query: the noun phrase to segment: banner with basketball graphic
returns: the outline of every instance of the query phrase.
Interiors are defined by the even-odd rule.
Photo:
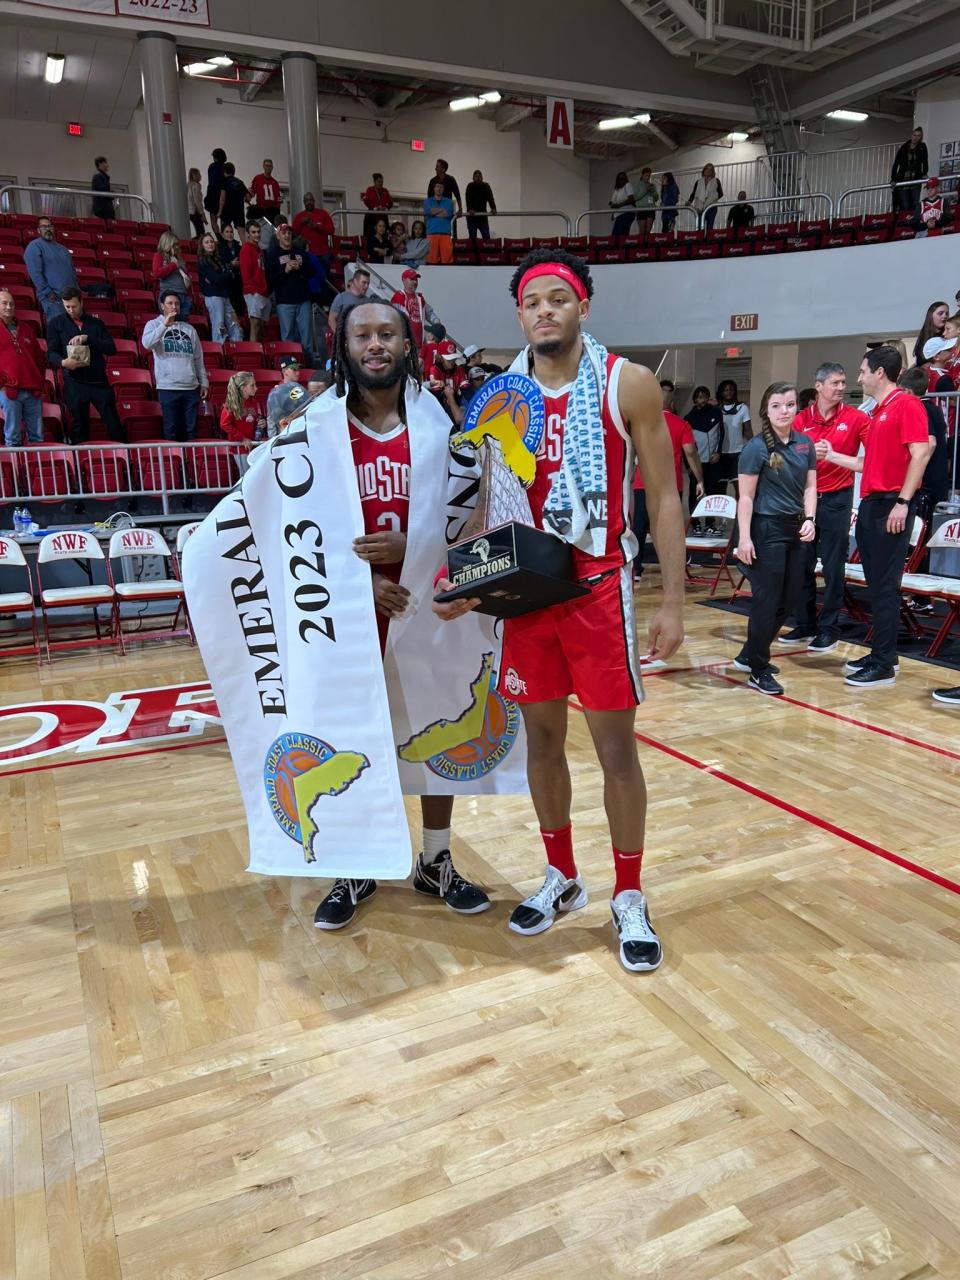
[[[432,582],[447,542],[457,536],[476,498],[474,460],[449,453],[449,421],[432,396],[408,390],[406,398],[411,464],[409,527],[401,583],[411,593],[407,612],[389,625],[385,658],[381,660],[369,567],[352,550],[364,527],[344,402],[330,390],[273,440],[252,452],[248,472],[202,523],[184,549],[184,577],[193,623],[233,757],[248,820],[251,870],[263,874],[403,878],[413,859],[402,794],[469,794],[525,791],[525,752],[519,710],[496,691],[500,646],[493,620],[468,617],[445,625],[431,612]]]

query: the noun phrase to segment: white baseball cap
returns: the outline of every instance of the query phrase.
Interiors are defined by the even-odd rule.
[[[942,353],[955,347],[958,339],[949,339],[942,337],[932,337],[924,344],[922,353],[924,360],[929,360]]]
[[[471,344],[463,349],[463,354],[465,358],[469,358],[473,355],[478,353],[484,349],[475,344]]]

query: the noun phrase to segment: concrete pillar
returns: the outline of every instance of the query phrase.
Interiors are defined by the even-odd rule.
[[[300,52],[286,52],[281,57],[284,101],[288,138],[290,202],[291,217],[303,208],[303,194],[308,191],[314,192],[318,208],[323,206],[323,199],[319,139],[319,117],[317,79],[317,59],[312,55]]]
[[[188,213],[185,165],[180,108],[176,39],[168,33],[138,32],[138,40],[151,189],[151,200],[156,220],[168,223],[176,234],[185,238],[193,235]]]

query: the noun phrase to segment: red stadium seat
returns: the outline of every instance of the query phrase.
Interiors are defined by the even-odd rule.
[[[806,234],[795,234],[785,238],[785,247],[787,252],[793,252],[815,250],[820,247],[820,235],[813,233]]]
[[[626,261],[640,263],[656,261],[657,257],[657,249],[651,246],[639,245],[629,245],[626,250]]]
[[[70,450],[56,450],[36,449],[27,451],[25,460],[31,496],[36,502],[59,501],[62,496],[79,492],[79,480],[77,475],[75,454]]]
[[[911,227],[907,226],[897,226],[891,236],[891,240],[896,241],[911,240],[915,238],[916,234],[915,230]]]
[[[785,237],[775,237],[765,238],[755,244],[755,252],[756,256],[763,255],[779,254],[785,251]]]
[[[126,399],[154,399],[153,372],[147,369],[118,366],[107,359],[107,380],[114,386],[117,396]]]
[[[145,277],[143,271],[133,268],[118,268],[120,269],[111,268],[110,276],[119,297],[122,289],[145,292]]]
[[[800,234],[814,233],[821,234],[829,232],[831,228],[829,219],[818,219],[816,220],[801,220],[799,228]]]
[[[279,359],[286,355],[294,355],[302,362],[304,358],[303,347],[298,343],[286,341],[268,341],[263,344],[266,359],[270,364],[279,368]]]
[[[232,488],[238,477],[238,468],[236,460],[237,450],[235,445],[218,444],[199,447],[190,451],[191,455],[193,475],[196,487],[201,489],[226,490]]]
[[[667,244],[657,248],[657,260],[662,262],[664,261],[687,260],[689,256],[689,246],[678,244]]]
[[[473,242],[468,239],[458,239],[453,242],[453,259],[455,264],[466,265],[474,264],[477,259],[477,254]]]
[[[152,237],[154,241],[158,240],[161,234],[169,228],[168,224],[161,222],[150,221],[146,222],[138,222],[135,224],[126,224],[131,226],[135,225],[139,235]]]
[[[75,266],[75,272],[79,285],[92,282],[106,282],[106,273],[102,268],[92,265],[80,263]]]
[[[478,253],[480,257],[490,254],[497,254],[503,252],[503,245],[502,238],[498,237],[494,237],[486,240],[478,240],[477,245]]]
[[[277,369],[260,367],[262,368],[251,369],[259,388],[271,388],[283,381],[282,373]],[[308,369],[300,372],[310,372]]]
[[[84,449],[80,455],[80,468],[85,490],[89,495],[109,498],[131,490],[128,453],[125,448]]]
[[[881,214],[872,214],[864,215],[863,220],[863,228],[866,230],[882,230],[891,231],[896,222],[896,213],[883,213]]]
[[[721,245],[717,243],[696,243],[690,246],[690,256],[691,260],[700,259],[711,259],[720,257],[721,253]]]
[[[175,444],[155,443],[148,446],[141,444],[136,448],[136,466],[141,490],[147,493],[157,493],[183,490],[185,486],[185,473],[184,450]]]
[[[114,342],[116,349],[115,354],[108,358],[115,367],[138,367],[140,360],[140,349],[139,344],[136,340],[122,337],[114,337]]]
[[[356,235],[335,235],[333,238],[333,247],[336,252],[347,252],[355,255],[360,248],[360,237]]]
[[[91,233],[77,227],[57,225],[58,238],[72,251],[76,247],[85,247],[92,250],[93,241]],[[60,221],[54,218],[55,225]]]
[[[133,269],[134,261],[132,253],[126,249],[119,249],[100,246],[96,253],[100,264],[110,271],[113,279],[113,272],[117,269]]]
[[[259,342],[245,341],[231,342],[226,343],[224,347],[225,362],[236,371],[254,365],[260,366],[265,361],[265,354],[263,344]]]
[[[601,235],[589,237],[589,247],[595,250],[608,249],[618,249],[620,246],[620,238],[610,235]]]
[[[854,240],[857,245],[885,243],[890,237],[890,232],[888,228],[884,227],[876,228],[864,228],[855,232]]]
[[[126,250],[127,242],[126,237],[110,230],[103,229],[92,231],[94,243],[104,248],[110,248],[122,250]]]
[[[705,233],[705,238],[707,242],[729,243],[735,240],[735,229],[731,227],[724,227],[722,228],[708,228]]]
[[[766,237],[794,235],[798,233],[798,220],[791,219],[766,225]]]
[[[132,284],[120,283],[117,279],[115,282],[117,299],[120,305],[127,313],[148,311],[157,305],[156,295],[142,287],[142,284]]]
[[[201,348],[205,366],[209,372],[214,369],[223,369],[226,364],[223,345],[210,341],[201,341]]]
[[[582,256],[589,250],[590,244],[589,236],[577,236],[575,237],[561,237],[561,246],[572,254]]]
[[[676,234],[676,242],[682,244],[692,244],[702,242],[705,238],[704,232],[698,230],[678,230]]]
[[[657,248],[675,244],[675,236],[673,232],[664,232],[648,232],[647,239],[648,244]]]
[[[821,233],[820,238],[820,247],[825,249],[829,248],[848,247],[853,243],[854,232],[851,230],[832,230]]]
[[[37,301],[35,292],[31,286],[19,284],[8,284],[4,279],[3,284],[11,294],[19,311],[25,308],[29,310],[35,310]]]
[[[532,237],[532,245],[533,249],[548,248],[555,248],[559,246],[560,242],[560,238],[556,236],[550,237]]]
[[[12,261],[0,258],[0,280],[4,285],[10,282],[25,284],[29,283],[29,276],[26,266],[20,261]]]
[[[521,252],[525,254],[529,252],[531,248],[531,237],[514,237],[512,238],[504,238],[503,245],[504,251],[508,253],[513,252]]]
[[[22,248],[21,234],[16,228],[4,227],[0,229],[0,247],[7,246],[13,247],[19,250]]]
[[[764,235],[764,231],[763,227],[757,226],[748,226],[739,229],[736,239],[742,242],[751,242],[755,243],[763,239]]]
[[[508,256],[501,252],[496,253],[491,253],[484,255],[480,259],[481,265],[498,266],[509,265]]]
[[[82,246],[76,247],[71,245],[68,246],[75,269],[82,265],[86,267],[99,265],[96,251],[92,248]]]
[[[863,221],[862,217],[856,216],[834,218],[832,222],[832,231],[839,231],[849,230],[854,232],[860,229]]]
[[[226,387],[235,370],[223,368],[207,368],[208,378],[211,394],[218,393],[222,398],[226,393]]]

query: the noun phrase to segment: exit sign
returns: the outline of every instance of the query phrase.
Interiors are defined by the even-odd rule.
[[[67,127],[67,134],[72,137],[83,137],[83,126],[78,122],[68,122]]]
[[[415,138],[411,139],[410,146],[411,151],[416,152],[425,152],[425,140]]]
[[[730,322],[730,330],[734,332],[751,331],[757,331],[759,318],[758,313],[740,313],[731,315]]]

